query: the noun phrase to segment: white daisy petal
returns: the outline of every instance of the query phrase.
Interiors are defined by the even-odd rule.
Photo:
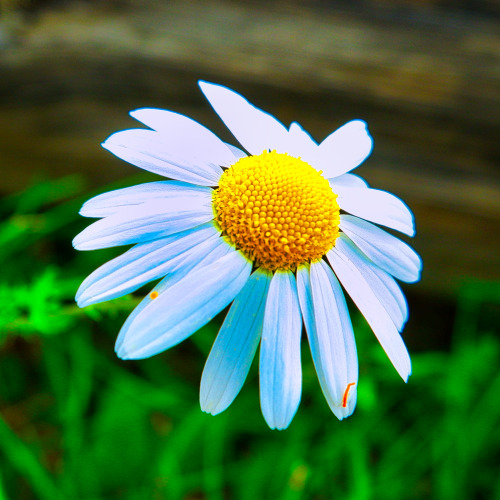
[[[236,158],[239,159],[246,157],[247,155],[245,152],[235,146],[232,145],[228,143],[225,143],[225,144],[231,151]]]
[[[125,338],[129,336],[128,332],[136,316],[153,300],[152,295],[160,294],[167,289],[179,282],[191,272],[209,266],[214,262],[234,251],[234,249],[221,238],[215,238],[215,246],[209,248],[197,247],[190,252],[184,259],[176,259],[176,264],[169,272],[151,291],[131,313],[120,330],[115,346],[115,350],[119,356],[122,351],[121,346]]]
[[[363,188],[343,188],[338,194],[337,201],[341,209],[351,214],[375,223],[383,225],[401,232],[410,236],[415,235],[415,229],[413,216],[411,211],[402,200],[388,192],[380,190]],[[331,182],[332,188],[335,192],[334,187]]]
[[[400,331],[402,331],[408,319],[408,315],[409,313],[406,298],[399,285],[392,276],[375,265],[370,265],[370,271],[377,276],[378,282],[377,288],[373,285],[371,289],[377,292],[374,293],[379,293],[378,291],[382,289],[381,297],[387,296],[384,301],[390,305],[386,308],[389,312],[391,307],[397,311],[390,314],[393,321]],[[398,328],[398,319],[400,323]],[[365,256],[361,253],[359,254],[363,256]]]
[[[155,130],[165,137],[164,141],[169,148],[174,144],[182,158],[205,159],[210,159],[209,165],[218,175],[220,171],[219,166],[229,166],[236,161],[235,155],[227,145],[208,129],[194,120],[181,114],[160,109],[148,108],[142,108],[130,112],[131,116],[151,128]]]
[[[336,177],[352,170],[362,163],[370,154],[372,149],[373,143],[372,139],[367,129],[367,124],[361,120],[354,120],[347,123],[332,133],[320,143],[312,165],[319,170],[322,170],[325,177],[330,178]]]
[[[208,322],[234,299],[248,279],[252,265],[239,251],[233,251],[225,256],[193,271],[173,285],[165,289],[136,316],[129,326],[126,336],[122,340],[118,355],[124,359],[139,359],[151,356],[174,346],[192,334]]]
[[[323,393],[333,413],[341,420],[353,413],[356,400],[356,392],[358,377],[358,364],[353,331],[346,303],[341,288],[330,267],[323,260],[308,266],[300,266],[297,272],[297,282],[300,304],[313,359]]]
[[[411,283],[419,280],[422,267],[422,262],[419,256],[409,245],[378,227],[366,221],[350,215],[340,215],[340,229],[378,266],[385,271],[391,274],[400,280]]]
[[[156,131],[143,129],[132,129],[115,133],[104,142],[102,146],[116,156],[138,167],[163,176],[178,180],[205,186],[216,186],[222,171],[217,157],[206,156],[202,149],[197,148],[197,137],[185,137],[177,142],[175,135],[169,137]],[[231,152],[226,147],[228,157],[232,157]]]
[[[411,362],[405,345],[392,319],[372,289],[367,283],[364,275],[345,253],[345,245],[341,244],[344,238],[340,235],[334,248],[328,253],[327,257],[340,281],[366,319],[392,363],[402,378],[406,381],[411,371]]]
[[[94,197],[85,202],[80,211],[80,215],[87,217],[106,217],[115,214],[125,207],[133,205],[139,205],[157,199],[168,199],[178,197],[184,198],[197,197],[201,197],[205,199],[212,196],[213,191],[211,188],[203,186],[197,186],[179,181],[158,181],[133,186],[104,193]]]
[[[196,258],[197,254],[203,255],[209,252],[218,244],[219,236],[218,231],[211,222],[187,231],[149,242],[136,245],[128,251],[100,267],[84,280],[76,295],[77,304],[81,307],[113,299],[134,291],[149,282],[162,277],[174,271],[186,260]]]
[[[127,319],[121,329],[115,344],[115,351],[120,356],[125,356],[126,352],[122,349],[122,345],[125,339],[130,337],[129,331],[135,319],[141,312],[146,307],[154,300],[154,296],[161,294],[165,291],[181,281],[193,271],[201,270],[211,265],[218,260],[234,251],[235,250],[221,238],[217,238],[218,245],[209,251],[201,254],[198,252],[191,253],[188,258],[183,261],[182,265],[176,266],[165,278],[160,281],[132,312]]]
[[[253,155],[261,154],[265,150],[275,150],[279,153],[285,153],[289,144],[289,134],[284,125],[271,115],[256,107],[239,94],[223,86],[214,84],[200,80],[199,85],[202,91],[216,112],[235,137],[248,152]]]
[[[170,143],[176,143],[176,147],[182,147],[188,149],[195,147],[199,154],[211,159],[216,164],[222,166],[228,166],[234,162],[234,156],[231,151],[224,142],[219,139],[213,132],[196,121],[182,114],[167,110],[151,108],[141,108],[130,112],[131,116],[147,126],[166,136],[166,140]]]
[[[213,219],[213,211],[211,205],[211,196],[209,192],[203,195],[160,199],[155,199],[137,206],[124,207],[118,212],[108,217],[99,220],[90,225],[74,238],[73,245],[77,250],[88,250],[144,242],[190,229],[205,223]]]
[[[278,271],[274,275],[271,282],[266,303],[260,353],[260,394],[262,411],[265,419],[271,429],[284,429],[289,425],[297,410],[301,395],[301,379],[300,342],[302,325],[295,278],[292,272],[282,272]]]
[[[128,335],[130,328],[136,317],[140,315],[144,309],[150,305],[156,299],[154,297],[169,286],[170,278],[168,275],[154,287],[149,294],[145,296],[141,302],[135,307],[122,326],[115,342],[115,351],[118,356],[122,357],[126,355],[126,351],[121,348]]]
[[[398,330],[401,331],[408,318],[408,311],[405,297],[398,285],[392,277],[372,263],[354,244],[344,233],[336,240],[336,248],[346,256],[357,268],[362,275],[366,283],[372,290],[381,304],[385,308]]]
[[[159,293],[165,289],[172,286],[180,281],[192,271],[198,270],[210,265],[217,260],[235,251],[234,247],[229,244],[223,238],[217,237],[214,243],[209,246],[199,245],[191,250],[184,256],[180,256],[176,260],[175,264],[166,276],[161,282],[161,287],[158,289],[155,288]]]
[[[202,376],[200,388],[200,402],[202,410],[215,415],[225,410],[232,402],[239,392],[247,376],[258,345],[261,337],[265,305],[268,290],[271,279],[271,273],[260,269],[253,273],[244,287],[236,297],[217,336],[205,365]]]
[[[355,174],[347,173],[333,178],[329,180],[332,189],[337,195],[341,193],[343,189],[356,188],[360,188],[369,187],[367,182],[359,176]]]
[[[318,147],[317,143],[312,138],[297,122],[293,122],[290,126],[289,131],[289,144],[287,153],[292,156],[296,157],[300,157],[306,162],[314,161],[314,155],[316,154]]]

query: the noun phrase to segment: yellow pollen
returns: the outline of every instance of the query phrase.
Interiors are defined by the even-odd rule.
[[[327,180],[316,170],[301,159],[272,151],[240,159],[223,173],[213,196],[213,207],[216,221],[229,240],[259,266],[271,271],[280,270],[295,270],[298,265],[318,260],[334,246],[339,230],[339,207],[334,194]]]
[[[153,300],[156,299],[159,295],[160,294],[156,291],[152,291],[149,296],[151,297],[149,298]]]

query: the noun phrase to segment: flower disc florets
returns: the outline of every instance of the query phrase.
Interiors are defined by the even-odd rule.
[[[301,159],[272,151],[241,159],[224,172],[214,193],[213,204],[216,220],[223,232],[236,247],[243,252],[259,266],[269,270],[295,270],[298,265],[318,260],[333,247],[338,234],[339,218],[339,207],[328,181],[316,170]]]

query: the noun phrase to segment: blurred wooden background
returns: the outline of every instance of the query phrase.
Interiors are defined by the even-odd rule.
[[[41,174],[54,177],[81,171],[97,186],[136,171],[98,147],[111,132],[136,125],[126,114],[131,109],[147,106],[170,108],[196,118],[227,140],[232,140],[198,90],[197,79],[206,79],[232,87],[285,123],[297,120],[319,140],[349,119],[360,118],[367,120],[376,143],[373,155],[358,171],[375,187],[394,192],[410,205],[417,219],[417,236],[413,243],[424,259],[424,274],[416,292],[437,297],[454,294],[465,280],[500,280],[499,236],[500,208],[499,142],[500,106],[500,7],[493,1],[443,1],[423,0],[272,2],[214,1],[140,1],[35,2],[3,0],[0,4],[0,190],[5,193],[23,188]]]

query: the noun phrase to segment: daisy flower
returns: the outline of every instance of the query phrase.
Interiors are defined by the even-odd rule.
[[[399,374],[406,381],[411,371],[410,358],[400,334],[409,314],[405,297],[394,278],[408,283],[419,280],[421,259],[408,245],[383,229],[379,225],[413,236],[414,230],[413,214],[401,200],[388,192],[370,188],[364,180],[350,172],[366,159],[373,147],[365,121],[350,121],[318,144],[296,121],[289,128],[227,87],[200,81],[201,91],[244,150],[226,143],[196,121],[175,112],[156,109],[138,109],[129,114],[147,127],[116,132],[103,143],[103,147],[126,162],[173,180],[151,182],[102,194],[86,201],[79,214],[99,219],[74,238],[74,248],[88,250],[134,244],[132,248],[94,271],[80,286],[75,300],[82,307],[131,293],[150,281],[162,279],[128,317],[117,338],[116,353],[123,359],[142,359],[159,353],[186,339],[226,307],[230,306],[204,367],[200,390],[201,409],[215,415],[226,409],[239,393],[259,345],[260,401],[263,415],[270,428],[285,429],[296,413],[301,395],[300,335],[304,324],[320,386],[333,413],[341,420],[353,412],[356,402],[358,366],[354,334],[342,286],[362,313]]]

